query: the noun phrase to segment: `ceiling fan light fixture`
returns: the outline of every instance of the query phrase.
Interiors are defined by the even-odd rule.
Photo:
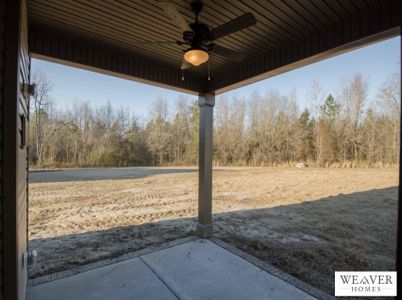
[[[207,51],[203,49],[199,48],[189,48],[184,54],[184,60],[189,63],[195,66],[198,66],[208,61],[209,57],[209,55]]]

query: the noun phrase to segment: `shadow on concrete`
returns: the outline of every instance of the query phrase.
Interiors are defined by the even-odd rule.
[[[214,228],[215,236],[241,249],[314,286],[333,294],[333,281],[334,271],[340,270],[369,271],[394,270],[395,261],[398,187],[386,188],[324,198],[316,200],[267,208],[218,213],[214,214]],[[129,252],[191,235],[195,228],[196,218],[176,218],[176,219],[133,226],[119,227],[102,230],[42,239],[34,239],[29,242],[29,248],[38,250],[38,263],[28,271],[32,278],[60,271],[106,258],[116,257]]]

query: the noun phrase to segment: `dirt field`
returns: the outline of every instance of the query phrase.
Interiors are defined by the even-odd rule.
[[[245,168],[219,168],[214,172],[213,203],[215,235],[299,278],[332,294],[334,270],[393,270],[395,251],[398,173],[396,169],[339,169]],[[197,173],[195,168],[126,168],[122,169],[101,169],[46,172],[35,172],[30,175],[29,226],[30,247],[39,251],[38,263],[30,269],[30,276],[35,277],[105,258],[119,255],[151,245],[190,235],[195,229],[194,222],[197,211]]]

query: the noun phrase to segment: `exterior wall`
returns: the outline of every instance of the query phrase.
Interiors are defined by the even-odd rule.
[[[18,91],[17,124],[17,155],[16,166],[17,172],[16,191],[16,208],[17,214],[16,218],[17,232],[17,253],[18,281],[19,299],[25,299],[25,292],[27,280],[27,261],[22,262],[22,256],[27,250],[27,244],[28,238],[27,233],[28,201],[28,195],[27,191],[28,185],[28,138],[27,134],[28,130],[28,101],[29,97],[21,89]],[[26,1],[22,0],[19,54],[19,78],[18,87],[20,88],[25,84],[29,84],[30,80],[29,72],[30,70],[30,60],[28,50],[28,29]]]
[[[28,109],[27,97],[23,91],[23,83],[29,83],[29,65],[30,61],[28,53],[27,28],[27,13],[25,0],[0,0],[0,175],[0,280],[0,299],[25,299],[25,293],[27,278],[27,261],[23,258],[27,248],[27,135]]]
[[[3,72],[4,66],[4,1],[0,0],[0,152],[1,154],[3,145],[2,142],[2,123],[3,117],[2,112],[3,96],[4,76]],[[3,299],[3,255],[2,246],[3,242],[2,227],[2,210],[3,205],[2,189],[3,191],[2,179],[3,175],[2,170],[2,156],[0,153],[0,299]]]

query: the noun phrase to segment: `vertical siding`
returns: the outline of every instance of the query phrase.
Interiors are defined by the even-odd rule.
[[[2,179],[3,175],[2,170],[2,130],[3,108],[2,110],[3,98],[3,90],[4,82],[3,80],[4,76],[3,72],[4,64],[4,1],[0,0],[0,299],[3,299],[3,258],[2,247],[3,243],[2,226],[3,221],[2,218],[2,213],[3,201],[2,192],[3,188],[2,183]]]
[[[23,92],[23,83],[29,83],[29,69],[30,61],[28,51],[27,13],[25,0],[0,0],[0,130],[0,252],[0,299],[12,300],[17,299],[21,300],[25,299],[25,293],[27,278],[27,265],[22,258],[27,249],[27,150],[26,139],[20,138],[26,134],[21,132],[21,128],[28,128],[27,123],[28,107],[26,97]]]
[[[18,94],[17,123],[17,177],[17,192],[16,196],[17,214],[16,218],[17,228],[17,252],[20,258],[27,251],[27,185],[28,187],[27,178],[27,158],[28,154],[27,149],[27,133],[26,131],[28,127],[28,102],[26,97],[21,89]],[[20,39],[19,64],[19,85],[20,87],[25,83],[29,83],[29,68],[30,68],[28,48],[27,13],[25,1],[23,1],[21,16]],[[20,294],[19,292],[20,299],[25,299],[25,292],[27,277],[27,264],[23,265],[21,258],[18,267],[19,272],[18,277]],[[22,141],[20,135],[20,128],[25,128],[24,136]]]

